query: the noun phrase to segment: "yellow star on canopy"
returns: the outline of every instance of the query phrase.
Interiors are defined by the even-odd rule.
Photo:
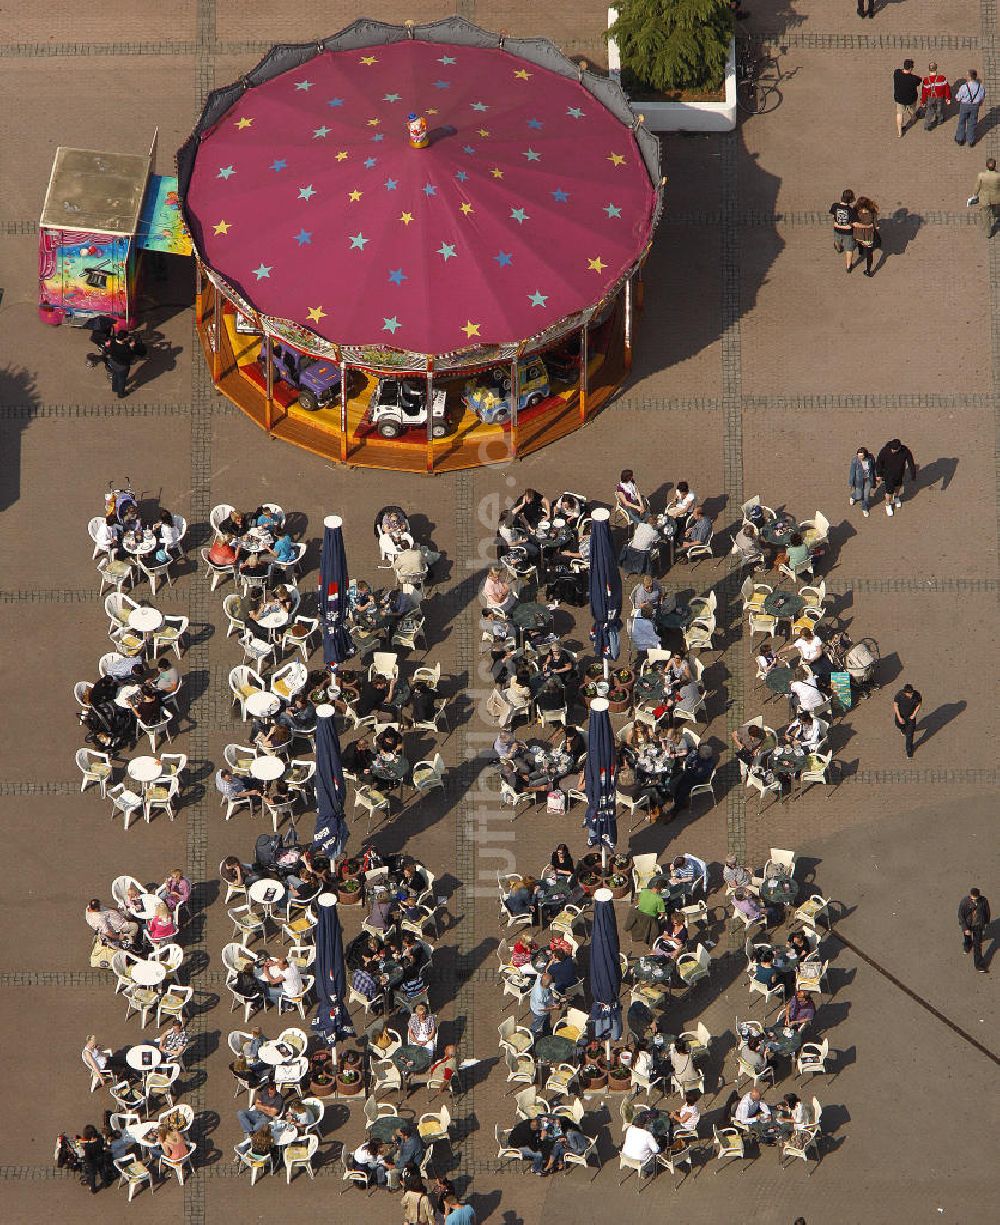
[[[607,160],[611,161],[614,166],[618,166],[625,165],[626,158],[622,155],[617,153],[611,153]]]
[[[502,180],[504,176],[504,173],[502,169],[498,167],[493,167],[490,172],[491,176],[498,180]]]
[[[214,234],[219,235],[227,235],[231,226],[233,224],[225,220],[219,220],[221,221],[214,226]]]
[[[435,115],[439,113],[438,108],[426,108],[426,114],[431,115]]]
[[[346,160],[349,156],[347,151],[341,149],[335,156],[335,158],[338,162]]]
[[[355,189],[348,193],[349,200],[353,202],[357,202],[361,200],[363,193],[361,190]]]
[[[308,309],[307,316],[308,320],[319,323],[321,319],[327,317],[327,313],[323,309],[321,304],[319,306]]]
[[[522,69],[514,71],[513,75],[517,78],[527,81],[533,74],[522,68]]]
[[[253,117],[241,117],[235,126],[240,130],[251,127],[253,123]]]
[[[588,257],[588,269],[601,273],[607,266],[600,256],[590,259]]]
[[[376,127],[380,126],[381,120],[378,118],[372,118],[367,121],[368,126]]]
[[[365,66],[371,66],[377,63],[378,61],[377,57],[373,56],[368,56],[360,58],[360,63]]]
[[[460,329],[464,332],[469,339],[479,336],[480,324],[467,321],[466,325]]]
[[[478,130],[478,133],[481,137],[488,138],[491,134],[489,129],[482,128]]]
[[[403,224],[408,226],[414,219],[412,214],[408,212],[403,212],[399,219]]]
[[[464,215],[468,216],[475,211],[470,202],[464,202],[460,205],[460,209]]]

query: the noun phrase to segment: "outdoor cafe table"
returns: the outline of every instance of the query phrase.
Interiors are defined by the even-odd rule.
[[[576,1061],[577,1051],[577,1044],[571,1039],[550,1034],[541,1036],[536,1038],[531,1051],[538,1062],[553,1065],[564,1062]]]
[[[163,623],[163,614],[153,607],[145,606],[140,606],[131,610],[128,617],[128,626],[138,633],[147,634],[153,632],[161,627]]]
[[[787,778],[793,778],[800,774],[808,762],[808,753],[797,747],[778,747],[772,753],[770,759],[770,767],[774,773]]]
[[[368,1135],[372,1138],[380,1140],[384,1144],[388,1144],[392,1141],[395,1131],[408,1120],[398,1116],[385,1116],[372,1122],[368,1128]]]
[[[789,667],[778,665],[770,670],[766,675],[765,681],[767,688],[778,695],[787,695],[790,691],[790,687],[793,676],[793,670]]]
[[[789,877],[780,876],[765,879],[759,888],[759,896],[766,903],[787,905],[794,904],[798,895],[798,886],[796,881]]]
[[[686,628],[693,618],[690,608],[686,605],[678,605],[672,610],[658,609],[655,614],[654,623],[657,629],[662,631],[682,629]]]
[[[281,702],[277,695],[264,691],[256,691],[247,698],[246,707],[249,714],[256,718],[267,718],[277,713],[281,706]]]
[[[393,787],[399,787],[401,791],[410,769],[410,764],[407,758],[400,756],[390,759],[377,758],[372,766],[372,772],[374,776]]]
[[[154,987],[163,982],[166,977],[166,967],[160,962],[143,959],[139,959],[131,966],[130,975],[132,982],[141,987]]]
[[[296,1051],[290,1044],[278,1041],[270,1041],[261,1044],[258,1050],[258,1056],[263,1063],[273,1067],[279,1066],[297,1058]]]
[[[786,1034],[783,1025],[779,1022],[764,1028],[763,1035],[764,1041],[774,1053],[793,1057],[799,1049],[802,1043],[801,1031],[793,1028],[790,1033]]]
[[[510,612],[510,619],[517,628],[522,640],[525,633],[544,630],[551,626],[553,619],[552,613],[545,605],[531,601],[516,604]]]
[[[127,769],[128,776],[135,781],[144,784],[149,784],[162,775],[162,765],[158,759],[149,755],[142,755],[130,760]]]
[[[797,524],[793,521],[777,517],[763,526],[760,530],[760,535],[765,542],[772,545],[783,547],[789,543],[791,537],[797,530]]]
[[[766,614],[781,620],[791,620],[806,606],[806,600],[796,593],[779,589],[769,592],[763,602],[762,611]]]
[[[129,1049],[126,1053],[125,1059],[128,1066],[136,1071],[147,1073],[159,1066],[162,1061],[162,1054],[158,1047],[148,1044],[137,1044]]]
[[[132,1124],[125,1129],[125,1134],[143,1147],[152,1148],[159,1143],[158,1133],[159,1129],[159,1121],[140,1122]]]
[[[405,1078],[409,1079],[413,1075],[419,1075],[428,1070],[431,1065],[432,1059],[431,1053],[421,1046],[411,1045],[404,1045],[390,1057],[393,1063]]]
[[[273,906],[280,902],[286,893],[285,886],[279,881],[269,878],[262,878],[253,882],[248,888],[248,896],[251,901],[263,906],[270,913]]]
[[[250,529],[246,534],[235,539],[234,543],[241,552],[258,553],[269,547],[272,542],[272,538],[269,532],[261,529]]]
[[[156,547],[156,538],[152,530],[146,529],[138,536],[133,532],[127,532],[123,535],[122,542],[124,549],[129,553],[135,556],[145,556],[155,551]]]
[[[694,881],[671,883],[668,876],[662,875],[657,875],[650,880],[648,887],[658,892],[665,901],[677,901],[682,900],[694,885]]]
[[[636,705],[645,702],[662,702],[666,695],[664,683],[665,679],[661,673],[652,670],[638,677],[633,686],[633,700]]]
[[[272,1138],[276,1146],[283,1147],[292,1143],[299,1138],[299,1127],[287,1120],[274,1120],[270,1125]]]
[[[259,618],[258,623],[260,626],[270,631],[281,629],[287,625],[289,620],[289,613],[279,604],[274,607],[264,615]]]
[[[647,983],[656,986],[669,986],[673,971],[673,962],[667,958],[642,955],[630,964],[630,968],[635,981]]]
[[[273,755],[264,754],[252,760],[249,770],[251,776],[258,781],[269,782],[277,780],[286,772],[286,763],[280,758]]]

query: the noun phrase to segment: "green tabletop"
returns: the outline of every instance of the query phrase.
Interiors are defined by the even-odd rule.
[[[552,1064],[573,1061],[577,1051],[576,1043],[571,1039],[554,1035],[544,1035],[537,1038],[533,1044],[532,1051],[537,1061]]]
[[[790,687],[793,677],[793,669],[779,664],[767,673],[765,680],[767,687],[775,693],[781,695],[787,695],[790,691]]]
[[[797,529],[797,524],[785,520],[773,519],[759,531],[761,536],[768,544],[783,546],[788,543],[792,535]]]
[[[545,605],[533,602],[516,603],[510,614],[510,618],[520,629],[535,630],[545,628],[552,623],[552,613]]]
[[[406,1075],[422,1073],[430,1067],[432,1060],[431,1053],[421,1046],[409,1045],[404,1045],[392,1055],[392,1061],[401,1072]]]
[[[795,616],[804,608],[806,603],[805,599],[796,593],[779,589],[771,592],[764,599],[762,608],[765,613],[772,616],[791,619]]]

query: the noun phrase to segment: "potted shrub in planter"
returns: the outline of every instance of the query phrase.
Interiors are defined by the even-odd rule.
[[[352,1096],[361,1093],[363,1086],[363,1079],[361,1057],[359,1053],[354,1051],[347,1051],[341,1056],[337,1077],[337,1092],[343,1096]]]
[[[606,887],[610,889],[613,899],[617,900],[628,896],[631,888],[631,878],[627,873],[619,872],[613,872],[606,881]]]
[[[618,1092],[629,1091],[631,1087],[631,1066],[622,1062],[620,1050],[614,1050],[612,1054],[612,1059],[608,1071],[608,1087],[610,1091]]]
[[[622,713],[628,710],[631,704],[631,688],[626,688],[619,685],[614,685],[606,696],[609,703],[609,713],[614,714]]]
[[[631,690],[634,684],[635,679],[635,675],[632,669],[624,667],[613,670],[613,677],[617,686]]]
[[[329,1096],[333,1093],[336,1081],[332,1052],[326,1049],[315,1052],[310,1059],[310,1078],[309,1089],[310,1095],[321,1098]]]
[[[587,895],[591,895],[603,882],[603,878],[599,870],[585,869],[578,870],[578,882],[580,886]]]
[[[600,876],[602,873],[602,855],[600,851],[592,851],[583,855],[579,861],[579,869],[593,872]]]
[[[598,1042],[592,1041],[584,1049],[582,1053],[582,1064],[578,1077],[581,1091],[604,1087],[607,1083],[607,1067],[602,1045]]]
[[[352,878],[338,882],[337,889],[337,895],[339,903],[345,905],[359,905],[362,901],[362,885],[360,880]]]

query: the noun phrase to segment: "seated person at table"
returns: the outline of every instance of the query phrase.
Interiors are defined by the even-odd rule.
[[[486,712],[500,723],[501,727],[509,727],[516,714],[529,708],[531,703],[530,675],[525,669],[512,678],[504,690],[494,689],[487,699]]]
[[[670,928],[658,936],[651,950],[651,955],[666,958],[673,960],[685,949],[689,938],[689,933],[682,914],[678,910],[671,915]]]
[[[625,930],[633,932],[633,938],[640,940],[649,945],[653,943],[659,931],[659,921],[666,912],[666,905],[663,898],[659,892],[647,886],[639,892],[635,905],[624,924]]]
[[[690,679],[676,691],[677,697],[675,709],[693,714],[698,708],[704,696],[704,692],[697,681]]]
[[[678,690],[693,680],[693,675],[688,660],[679,653],[674,653],[664,665],[656,665],[657,669],[661,667],[665,685],[669,685],[673,690]]]
[[[278,720],[292,732],[305,732],[315,729],[316,723],[316,713],[315,706],[302,691],[293,696],[285,710],[279,715]]]
[[[625,731],[623,748],[632,750],[630,764],[634,764],[635,760],[645,747],[653,743],[654,738],[647,724],[640,721],[634,721]],[[625,754],[627,761],[630,754]]]
[[[557,640],[551,643],[548,650],[542,658],[540,665],[542,675],[546,677],[554,676],[558,677],[565,683],[573,675],[575,668],[574,660],[570,654],[562,648],[561,643]]]
[[[751,873],[744,866],[740,865],[735,855],[728,855],[724,863],[723,872],[723,881],[726,889],[748,889],[752,881]]]
[[[232,542],[232,537],[226,534],[215,540],[208,550],[206,559],[215,567],[230,567],[235,565],[237,558],[237,554]]]
[[[737,551],[741,564],[757,563],[763,560],[763,553],[757,529],[754,525],[745,523],[734,537],[734,547]]]
[[[491,652],[492,663],[490,670],[491,676],[498,686],[504,687],[523,665],[523,651],[514,644],[505,641],[499,650]]]
[[[107,1071],[113,1071],[119,1075],[125,1073],[127,1067],[124,1054],[113,1052],[109,1054],[98,1041],[96,1035],[88,1035],[81,1054],[84,1062],[93,1074],[100,1076]]]
[[[192,1039],[180,1018],[174,1018],[168,1025],[166,1029],[157,1040],[157,1047],[168,1062],[173,1062],[181,1058],[192,1043]]]
[[[705,545],[709,540],[712,534],[712,526],[711,521],[705,513],[703,506],[699,505],[695,508],[684,534],[680,547],[682,557],[686,556],[693,547]]]
[[[519,1151],[522,1159],[532,1161],[532,1172],[541,1176],[551,1149],[544,1138],[542,1120],[538,1117],[518,1121],[511,1130],[508,1137],[508,1145]]]
[[[424,1003],[417,1003],[409,1019],[407,1030],[408,1044],[416,1046],[420,1046],[433,1055],[436,1043],[438,1026],[436,1018]]]
[[[296,608],[296,596],[291,588],[284,584],[279,584],[274,589],[271,602],[272,611],[276,605],[290,617]]]
[[[804,932],[800,929],[791,933],[786,941],[786,960],[797,962],[809,956],[812,951],[808,940]]]
[[[731,738],[737,749],[736,758],[749,768],[758,769],[762,768],[765,758],[776,746],[775,737],[758,725],[747,723],[733,732]]]
[[[273,535],[281,529],[283,521],[280,513],[276,510],[260,505],[251,513],[246,516],[249,525],[267,533]]]
[[[654,1135],[637,1121],[629,1125],[625,1132],[623,1145],[621,1151],[621,1156],[641,1163],[645,1166],[653,1163],[658,1156],[660,1151],[659,1145]]]
[[[636,587],[633,591],[631,596],[633,609],[637,610],[641,608],[654,609],[659,605],[662,593],[660,585],[650,573],[645,573]]]
[[[391,705],[395,692],[396,680],[387,678],[380,673],[375,673],[371,679],[362,680],[360,693],[354,704],[355,714],[362,719],[376,713],[388,714],[395,721],[395,712]]]
[[[685,758],[683,771],[673,786],[674,803],[669,815],[674,816],[687,807],[691,791],[695,786],[709,782],[715,767],[713,752],[710,745],[701,743],[695,752],[689,752]]]
[[[574,767],[579,767],[582,763],[586,753],[586,742],[579,728],[573,726],[569,726],[555,734],[553,741],[555,751],[571,757]]]
[[[815,1003],[808,992],[799,990],[790,998],[783,1011],[783,1022],[785,1027],[800,1030],[805,1029],[815,1017],[816,1011]]]
[[[269,724],[263,724],[254,739],[254,743],[264,754],[274,754],[284,750],[291,744],[292,734],[288,726],[279,719]]]
[[[761,1075],[767,1068],[770,1056],[769,1050],[759,1034],[750,1034],[739,1047],[738,1054],[741,1061],[756,1075]]]
[[[733,895],[733,909],[750,922],[766,921],[766,912],[759,902],[748,890],[740,888]]]
[[[188,903],[191,897],[192,885],[190,880],[184,876],[182,869],[174,868],[163,882],[157,892],[171,911],[176,910],[178,905]]]
[[[671,885],[684,885],[686,889],[693,885],[695,879],[696,867],[692,860],[684,855],[678,855],[672,861],[670,867],[669,878]]]
[[[512,506],[511,511],[514,522],[530,534],[534,533],[542,519],[551,519],[551,505],[548,499],[532,488],[527,488]]]
[[[659,744],[662,751],[668,758],[679,760],[682,764],[694,746],[693,743],[683,728],[672,726],[664,730],[659,737]]]
[[[414,1122],[407,1120],[400,1124],[394,1135],[395,1145],[394,1168],[401,1172],[409,1166],[418,1168],[424,1156],[425,1146],[417,1130]]]
[[[161,695],[169,695],[176,691],[180,683],[180,676],[176,667],[165,657],[161,657],[156,662],[157,673],[153,683],[155,687]]]
[[[111,514],[99,523],[95,536],[95,545],[99,548],[106,551],[111,558],[120,558],[125,554],[121,547],[122,529],[115,515]]]
[[[427,985],[424,980],[422,970],[413,954],[409,953],[404,956],[403,963],[402,976],[396,988],[401,994],[409,1000],[413,1000],[426,993]]]
[[[771,1110],[763,1100],[761,1090],[753,1086],[750,1091],[741,1098],[734,1113],[734,1122],[745,1127],[758,1127],[764,1125],[770,1120]]]
[[[253,1108],[237,1111],[237,1120],[245,1136],[250,1136],[261,1127],[280,1117],[284,1109],[284,1098],[281,1091],[273,1084],[269,1082],[262,1085],[256,1090]]]
[[[682,1091],[696,1086],[700,1083],[701,1075],[695,1064],[688,1042],[682,1038],[677,1038],[669,1050],[670,1072]]]
[[[696,493],[691,490],[687,481],[681,481],[677,483],[665,510],[666,515],[673,522],[675,538],[680,537],[685,524],[696,505]]]
[[[355,1171],[363,1173],[367,1176],[367,1185],[385,1186],[388,1180],[388,1174],[385,1161],[382,1142],[374,1138],[367,1138],[360,1146],[353,1151],[350,1160],[350,1168]]]
[[[515,523],[513,513],[509,510],[505,510],[499,517],[497,533],[498,539],[498,557],[503,558],[513,547],[523,549],[529,560],[534,561],[540,556],[540,548],[534,539],[525,531],[523,527]]]
[[[416,723],[434,723],[436,696],[435,692],[426,681],[415,681],[411,688],[410,705],[412,721]]]
[[[153,529],[158,544],[157,561],[161,552],[165,555],[165,561],[178,554],[181,537],[181,533],[175,525],[173,515],[167,510],[163,510]]]
[[[443,1049],[441,1057],[431,1064],[426,1075],[427,1088],[435,1090],[430,1094],[431,1098],[444,1091],[458,1071],[457,1047],[452,1044],[447,1044]]]
[[[229,768],[223,768],[216,772],[215,781],[216,788],[227,800],[240,799],[262,799],[262,791],[250,780],[236,776]]]
[[[233,509],[230,513],[219,525],[218,531],[221,536],[238,537],[243,536],[250,526],[247,515],[243,512]]]
[[[534,759],[528,753],[524,746],[520,744],[519,749],[501,760],[499,766],[500,778],[518,795],[528,792],[548,792],[551,782],[547,773],[535,769]]]
[[[807,711],[802,711],[796,719],[791,722],[785,730],[783,738],[786,744],[799,746],[807,751],[814,751],[824,739],[828,731],[828,724],[822,720],[813,716]]]
[[[561,842],[551,854],[550,865],[552,872],[556,878],[567,882],[575,878],[575,868],[574,861],[566,844]]]
[[[696,1103],[700,1095],[697,1090],[687,1090],[684,1096],[684,1103],[678,1110],[669,1112],[668,1116],[675,1128],[679,1128],[687,1131],[696,1133],[700,1119],[700,1111]]]
[[[366,926],[380,932],[384,932],[391,922],[390,916],[393,910],[395,902],[393,898],[385,888],[376,885],[372,892],[372,900],[370,912],[365,921]]]
[[[284,956],[266,959],[262,966],[262,977],[269,1000],[276,1004],[280,998],[293,999],[299,997],[303,990],[303,982],[301,972],[297,964]]]
[[[163,714],[162,703],[162,695],[153,682],[145,682],[137,693],[130,699],[130,705],[138,720],[144,724],[149,725],[156,723],[161,719]]]
[[[780,654],[775,654],[772,645],[767,639],[763,639],[757,649],[756,663],[759,671],[765,675],[780,664]]]
[[[797,1132],[809,1127],[812,1121],[809,1108],[793,1093],[787,1093],[775,1110],[775,1115],[779,1122],[789,1125]]]
[[[411,546],[398,552],[393,560],[393,567],[398,580],[405,582],[412,582],[417,581],[427,575],[435,563],[440,560],[441,554],[426,545]]]
[[[498,567],[490,567],[482,591],[483,596],[489,609],[507,612],[512,608],[517,601],[517,597],[506,580]]]
[[[820,688],[816,677],[811,677],[803,668],[799,667],[795,671],[789,694],[789,705],[794,714],[803,711],[811,712],[828,700],[827,695]]]
[[[398,876],[398,884],[401,890],[412,892],[419,896],[428,888],[428,879],[423,869],[415,863],[405,863]]]
[[[85,921],[93,929],[104,944],[114,948],[131,947],[139,933],[139,925],[131,921],[116,908],[103,909],[99,899],[94,898],[89,901],[85,911]]]
[[[385,620],[387,631],[394,631],[399,621],[412,613],[419,610],[419,600],[414,596],[400,589],[396,589],[382,594],[379,606],[380,611]]]
[[[640,517],[634,528],[628,547],[635,552],[641,554],[648,554],[660,539],[659,533],[653,524],[651,516],[647,513]]]
[[[399,754],[403,745],[403,738],[397,727],[387,726],[381,730],[375,740],[375,748],[380,755],[395,756]]]
[[[615,490],[615,506],[622,511],[631,523],[637,523],[648,510],[648,503],[640,491],[631,469],[623,469],[620,474],[620,478]]]
[[[350,599],[351,609],[358,616],[374,615],[377,610],[377,603],[367,581],[362,579],[357,582]]]
[[[802,535],[797,531],[792,533],[785,551],[786,555],[785,565],[797,575],[809,567],[810,552],[808,546],[804,543]]]
[[[754,965],[752,972],[752,979],[770,989],[779,984],[781,977],[777,968],[774,964],[774,955],[772,949],[762,949]]]
[[[561,995],[565,995],[579,980],[579,972],[571,956],[560,950],[554,953],[546,968],[551,979],[553,989]]]
[[[363,736],[343,749],[342,760],[344,769],[355,776],[359,780],[367,782],[372,779],[372,766],[374,762],[375,755],[367,738]]]
[[[647,651],[662,649],[662,645],[653,620],[649,614],[649,609],[644,608],[638,610],[633,616],[629,624],[629,634],[634,650],[644,656]]]
[[[405,932],[402,936],[402,953],[407,956],[411,956],[418,970],[422,973],[431,960],[431,947],[423,941],[418,939],[412,932]]]
[[[353,971],[351,982],[352,990],[361,996],[370,1003],[380,995],[382,990],[382,976],[377,977],[371,972],[371,968],[365,968],[359,967]]]
[[[564,492],[552,504],[552,518],[563,518],[567,527],[574,528],[587,509],[587,504],[583,502],[575,495],[569,492]]]
[[[800,662],[812,665],[823,657],[824,647],[822,639],[808,626],[803,626],[799,633],[799,637],[781,651],[780,655],[791,655],[797,651]]]
[[[153,915],[147,922],[147,935],[151,941],[162,941],[169,940],[176,936],[178,929],[174,920],[165,903],[161,901],[157,903]]]
[[[542,894],[538,881],[532,876],[526,876],[521,878],[520,884],[511,890],[504,900],[504,906],[511,915],[522,915],[531,913]]]
[[[549,713],[563,710],[567,703],[565,689],[562,681],[558,676],[550,675],[545,679],[535,695],[536,711]]]
[[[145,904],[142,893],[135,885],[129,885],[126,890],[124,912],[128,915],[137,915],[144,910]]]

